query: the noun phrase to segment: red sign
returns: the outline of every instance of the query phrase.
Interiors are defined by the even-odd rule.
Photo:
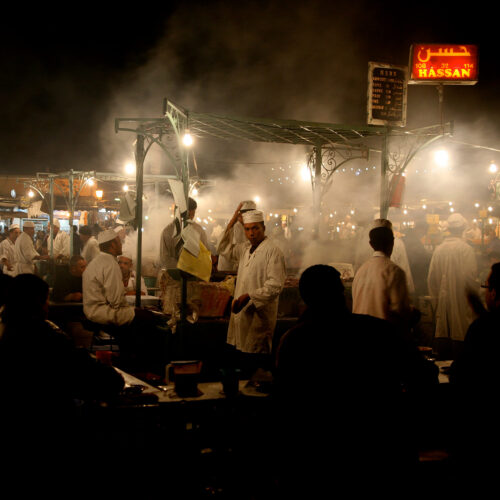
[[[474,85],[478,80],[478,50],[476,45],[426,44],[416,44],[411,46],[410,55],[410,67],[411,75],[408,83],[417,84],[432,84],[439,83],[451,85]]]

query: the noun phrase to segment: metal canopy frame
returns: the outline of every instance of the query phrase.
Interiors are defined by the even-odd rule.
[[[137,255],[139,276],[137,281],[136,304],[140,304],[140,272],[142,209],[142,186],[144,158],[152,145],[156,144],[166,153],[174,168],[177,178],[183,182],[186,199],[189,192],[189,158],[188,151],[182,142],[182,136],[187,132],[199,139],[239,140],[249,142],[274,143],[312,146],[312,151],[308,163],[311,173],[314,202],[314,233],[318,235],[321,198],[331,184],[333,172],[346,162],[355,159],[368,159],[370,151],[381,151],[380,217],[387,217],[392,191],[390,180],[395,175],[401,175],[408,164],[418,151],[440,138],[450,133],[452,127],[448,124],[410,131],[383,126],[353,126],[316,122],[228,116],[215,114],[191,112],[181,108],[164,98],[162,118],[115,118],[115,132],[126,131],[136,133],[136,180],[137,196],[136,217],[138,224],[138,243]],[[390,151],[390,141],[397,137],[405,139],[408,145],[405,152],[402,147],[397,154]],[[372,148],[367,144],[375,139],[383,141],[381,150]]]

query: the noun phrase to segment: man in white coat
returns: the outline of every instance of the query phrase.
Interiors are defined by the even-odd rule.
[[[120,357],[123,368],[142,372],[146,371],[162,375],[166,362],[165,334],[155,328],[155,321],[151,311],[135,308],[128,303],[125,297],[125,292],[121,270],[116,259],[122,252],[122,247],[119,235],[112,229],[108,229],[98,234],[98,241],[100,248],[100,252],[87,267],[83,274],[83,307],[85,316],[90,320],[101,325],[103,329],[114,336],[118,341],[120,348]]]
[[[96,239],[92,234],[92,229],[88,226],[82,226],[79,230],[79,237],[82,244],[81,255],[87,263],[90,263],[94,257],[98,255],[100,251],[99,249],[99,245]]]
[[[69,261],[70,255],[70,237],[68,233],[60,230],[60,223],[58,219],[54,219],[52,228],[53,236],[53,257],[57,260],[65,260]],[[50,246],[49,249],[50,252]]]
[[[392,222],[386,219],[376,219],[372,222],[371,227],[361,226],[359,237],[357,237],[357,245],[355,250],[354,267],[356,273],[360,266],[372,256],[373,251],[369,244],[369,232],[372,228],[379,227],[387,227],[393,231]],[[395,235],[393,251],[390,257],[392,261],[402,269],[405,273],[409,295],[412,295],[415,291],[414,283],[405,246],[403,240]]]
[[[252,210],[243,214],[243,225],[247,241],[236,245],[233,241],[233,229],[240,216],[241,202],[229,223],[217,250],[229,259],[239,261],[238,270],[227,339],[227,343],[235,347],[241,358],[242,367],[250,373],[255,372],[258,368],[269,369],[270,358],[273,336],[277,318],[279,296],[283,288],[286,277],[285,260],[282,252],[265,234],[264,218],[262,211]]]
[[[429,268],[428,281],[429,293],[433,301],[436,320],[435,341],[438,354],[440,358],[455,359],[461,349],[468,328],[474,318],[474,313],[468,303],[467,294],[478,290],[477,262],[473,249],[461,238],[466,226],[466,220],[460,213],[454,213],[447,219],[449,235],[435,250],[432,256]]]
[[[16,240],[15,247],[15,257],[17,261],[16,266],[16,274],[35,274],[35,260],[46,260],[49,256],[40,256],[34,247],[33,239],[35,231],[35,227],[33,221],[27,221],[23,223],[23,231]]]
[[[8,236],[0,244],[0,261],[2,268],[3,273],[12,276],[16,276],[16,265],[15,242],[20,234],[21,232],[18,224],[12,224],[9,228],[8,232]]]
[[[415,317],[417,313],[411,308],[405,272],[390,259],[394,244],[394,238],[392,230],[385,226],[380,226],[371,230],[369,234],[369,241],[374,251],[372,257],[361,266],[355,275],[352,286],[353,308],[353,314],[364,314],[387,320],[405,329],[409,329],[417,318]]]

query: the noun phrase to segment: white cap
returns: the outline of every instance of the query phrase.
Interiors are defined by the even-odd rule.
[[[115,227],[114,230],[117,234],[118,233],[125,228],[124,227],[123,225],[119,225]]]
[[[372,228],[382,227],[386,227],[387,228],[392,229],[392,222],[387,219],[384,219],[378,218],[373,221]]]
[[[9,230],[18,229],[20,228],[19,224],[12,224],[11,226],[10,224]]]
[[[466,220],[461,214],[457,213],[453,213],[453,214],[449,216],[447,220],[448,226],[450,228],[460,228],[466,226],[467,222]]]
[[[242,207],[241,205],[240,211],[247,210],[256,210],[256,204],[254,201],[250,200],[247,200],[242,202]]]
[[[53,219],[53,225],[60,228],[60,223],[58,219]]]
[[[117,233],[112,229],[107,229],[105,230],[100,232],[97,237],[97,240],[99,244],[105,243],[114,239],[117,237]]]
[[[262,211],[256,210],[251,210],[242,214],[243,222],[244,224],[256,222],[264,222],[264,216]]]
[[[23,228],[34,228],[35,226],[34,222],[30,221],[25,221],[27,222],[23,222]]]

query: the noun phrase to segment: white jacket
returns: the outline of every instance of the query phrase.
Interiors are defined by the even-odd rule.
[[[68,259],[70,256],[70,237],[68,233],[60,229],[54,239],[53,246],[53,255],[55,259],[58,255],[62,255]],[[49,250],[50,252],[50,247]]]
[[[122,274],[119,266],[114,256],[107,253],[101,252],[98,256],[94,258],[83,273],[83,307],[85,315],[89,320],[102,324],[111,324],[120,326],[129,323],[134,319],[135,313],[134,307],[128,304],[125,298],[125,291],[122,279]]]
[[[15,250],[15,244],[9,238],[5,238],[0,244],[0,261],[5,257],[9,263],[13,268],[12,270],[8,270],[7,266],[8,265],[4,264],[2,269],[4,274],[12,276],[16,276],[16,262],[17,262]]]
[[[34,258],[40,255],[35,249],[31,236],[24,232],[22,232],[16,240],[15,247],[15,253],[17,262],[16,267],[16,274],[24,274],[22,273],[34,274],[35,272]]]
[[[463,341],[468,327],[475,317],[466,296],[468,290],[477,292],[477,264],[474,252],[470,246],[459,237],[447,237],[435,250],[431,259],[428,276],[428,282],[429,292],[432,298],[436,313],[436,326],[435,337]]]
[[[100,252],[99,245],[95,237],[93,236],[87,240],[81,251],[81,256],[86,260],[87,264],[91,262],[93,258],[95,258]]]
[[[227,338],[227,342],[243,352],[252,353],[263,353],[267,354],[271,352],[273,335],[277,319],[279,296],[283,288],[286,277],[285,260],[282,251],[266,237],[251,255],[249,242],[234,244],[232,229],[225,234],[218,247],[218,253],[223,255],[230,260],[235,260],[239,262],[234,297],[237,298],[246,293],[250,295],[250,302],[237,314],[231,314]]]

